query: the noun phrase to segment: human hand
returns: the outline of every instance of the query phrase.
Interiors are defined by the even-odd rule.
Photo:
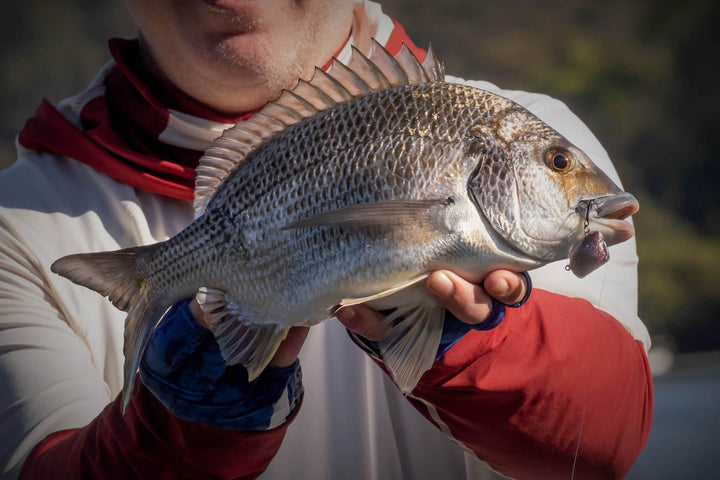
[[[482,286],[473,284],[448,271],[437,271],[430,275],[426,282],[426,288],[445,308],[461,321],[469,325],[477,326],[488,319],[493,309],[493,299],[505,305],[514,305],[524,300],[529,288],[525,275],[503,270],[492,271],[484,280]],[[381,341],[387,336],[392,326],[385,323],[383,315],[363,305],[356,305],[348,307],[344,307],[335,312],[336,317],[349,330],[370,341]]]
[[[285,338],[281,343],[277,351],[268,365],[275,367],[286,367],[292,365],[297,359],[300,351],[309,331],[309,327],[292,327]],[[210,328],[203,319],[203,312],[197,301],[193,298],[189,305],[189,309],[197,323],[204,328]]]
[[[193,301],[185,300],[172,307],[160,322],[149,342],[140,365],[140,374],[143,384],[177,417],[219,427],[247,430],[265,430],[278,426],[296,410],[302,393],[301,374],[297,356],[307,333],[307,328],[293,328],[278,349],[269,366],[254,381],[248,381],[247,370],[240,365],[227,365],[212,332],[206,328],[202,320],[202,313]]]

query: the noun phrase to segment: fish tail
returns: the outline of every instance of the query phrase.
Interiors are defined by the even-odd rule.
[[[107,297],[119,309],[128,312],[125,327],[124,352],[125,358],[123,396],[123,410],[127,405],[131,396],[136,373],[144,350],[151,334],[167,307],[161,301],[164,295],[154,292],[147,278],[141,273],[138,261],[153,255],[153,251],[158,245],[128,248],[117,251],[70,255],[59,259],[52,264],[51,270],[75,283],[91,289]]]
[[[59,259],[52,264],[51,271],[67,278],[77,284],[91,289],[108,298],[119,310],[128,311],[131,305],[142,292],[147,289],[145,281],[139,274],[137,266],[138,253],[153,247],[134,247],[116,251],[69,255]]]
[[[125,326],[123,353],[125,358],[124,364],[123,403],[123,412],[129,403],[132,393],[137,371],[148,342],[157,324],[168,308],[164,304],[152,301],[146,296],[142,296],[135,301],[129,311]]]

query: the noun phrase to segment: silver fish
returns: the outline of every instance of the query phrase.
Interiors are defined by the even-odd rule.
[[[152,331],[166,310],[177,301],[195,295],[228,363],[245,365],[252,380],[264,369],[291,326],[313,325],[331,318],[336,306],[364,303],[378,309],[395,309],[386,321],[396,324],[379,349],[399,389],[409,393],[433,361],[440,340],[444,311],[425,290],[423,280],[435,269],[449,269],[476,283],[498,267],[522,272],[568,256],[571,249],[581,243],[588,228],[601,233],[609,245],[629,239],[635,232],[623,219],[638,210],[637,200],[617,187],[583,152],[518,104],[490,92],[444,81],[443,69],[430,49],[423,64],[405,47],[395,58],[375,42],[368,58],[355,50],[347,66],[335,60],[327,73],[317,69],[311,81],[303,81],[250,118],[227,130],[201,158],[196,185],[196,220],[168,241],[118,251],[72,255],[56,260],[51,270],[108,297],[116,307],[126,311],[124,400],[128,400],[138,364]]]

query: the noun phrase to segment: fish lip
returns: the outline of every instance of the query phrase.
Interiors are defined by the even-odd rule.
[[[639,209],[639,202],[631,193],[623,192],[619,194],[598,198],[593,201],[598,205],[597,217],[605,219],[615,219],[622,220],[636,213]]]
[[[579,202],[577,211],[585,216],[587,220],[587,228],[591,231],[598,231],[603,234],[608,245],[614,245],[630,239],[635,233],[633,225],[624,219],[639,211],[639,202],[631,193],[622,192],[617,194],[602,196],[584,200]]]

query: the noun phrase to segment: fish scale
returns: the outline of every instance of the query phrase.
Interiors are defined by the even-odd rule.
[[[248,208],[271,188],[276,190],[276,196],[284,193],[279,183],[309,169],[318,164],[328,165],[328,157],[322,154],[329,137],[334,145],[333,150],[346,154],[334,162],[354,161],[363,162],[361,158],[346,155],[357,145],[365,145],[369,142],[377,142],[394,134],[401,135],[406,142],[414,142],[417,138],[427,137],[448,142],[459,141],[462,136],[461,128],[448,128],[448,125],[459,125],[483,121],[484,110],[479,109],[485,95],[480,95],[469,88],[450,84],[433,84],[402,88],[396,88],[394,92],[385,91],[364,97],[355,102],[342,104],[336,110],[322,113],[301,124],[295,125],[275,137],[273,142],[260,147],[246,161],[258,156],[264,160],[254,162],[255,169],[244,168],[242,178],[234,177],[226,182],[213,198],[212,203],[232,205],[235,212]],[[392,112],[392,116],[378,125],[372,135],[364,134],[358,126],[347,123],[330,123],[325,121],[325,117],[366,118],[374,113],[367,107],[382,101],[374,97],[393,97],[398,105],[411,104],[412,108]],[[424,110],[413,103],[418,97],[414,95],[418,90],[437,95],[438,99],[433,106],[443,114],[442,118],[425,125],[417,112]],[[464,108],[456,112],[443,112],[442,105],[452,104],[457,95],[461,97]],[[244,191],[244,197],[231,199],[223,192]],[[305,147],[301,148],[297,139],[304,139]],[[301,157],[294,154],[298,150],[305,153]],[[416,132],[416,136],[407,135],[407,131]],[[264,158],[272,158],[274,162],[266,162]],[[274,183],[267,183],[271,177]],[[332,177],[334,172],[327,172]]]
[[[447,83],[431,50],[422,65],[406,47],[394,58],[376,43],[368,59],[355,50],[347,67],[335,62],[327,73],[317,70],[314,77],[225,132],[201,158],[196,185],[196,220],[169,241],[122,251],[71,255],[55,262],[52,270],[108,296],[116,306],[128,310],[124,396],[127,401],[138,362],[157,320],[175,301],[195,295],[226,362],[244,364],[251,380],[267,365],[290,326],[312,325],[330,318],[335,306],[363,303],[383,311],[394,311],[385,320],[393,326],[387,339],[379,343],[379,351],[399,389],[409,393],[435,358],[445,312],[425,291],[422,280],[435,269],[450,269],[470,281],[479,282],[492,269],[528,270],[553,260],[567,258],[572,247],[582,242],[587,224],[597,225],[610,242],[627,239],[630,226],[613,216],[613,206],[626,213],[634,211],[632,197],[620,190],[577,148],[522,107],[498,95],[469,86]],[[593,236],[595,248],[584,248],[574,264],[574,271],[592,271],[595,251],[602,251],[603,236]],[[573,168],[562,169],[564,162],[552,163],[561,154]],[[600,210],[613,219],[599,218]]]

